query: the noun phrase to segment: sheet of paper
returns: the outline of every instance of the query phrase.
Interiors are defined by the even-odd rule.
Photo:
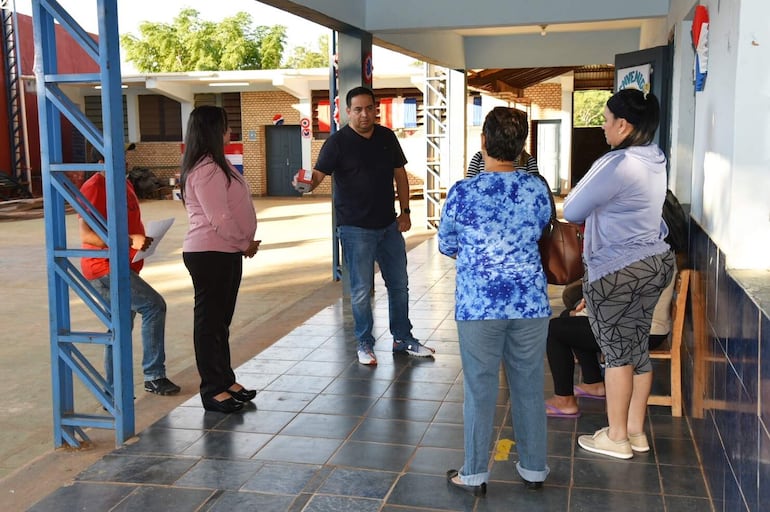
[[[131,262],[136,262],[149,257],[154,253],[160,242],[174,222],[174,217],[161,220],[153,221],[148,222],[145,228],[146,236],[153,238],[153,241],[148,249],[142,251],[138,251]]]

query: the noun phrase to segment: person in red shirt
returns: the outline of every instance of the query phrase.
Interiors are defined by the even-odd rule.
[[[162,296],[139,276],[144,260],[131,263],[130,282],[132,321],[136,313],[142,316],[142,330],[143,357],[142,362],[145,391],[161,395],[172,395],[179,392],[180,388],[166,377],[165,360],[165,335],[166,303]],[[152,237],[146,237],[137,196],[131,183],[126,180],[128,219],[128,229],[130,241],[129,262],[139,250],[146,250],[152,243]],[[83,274],[107,301],[110,297],[110,261],[105,258],[81,258],[81,267]],[[90,177],[81,187],[81,193],[106,219],[107,213],[106,209],[107,201],[105,173],[99,172]],[[84,219],[80,218],[79,224],[82,247],[88,249],[103,249],[108,246],[91,228]],[[112,354],[112,346],[107,345],[105,352],[105,364],[106,380],[111,385],[113,381]],[[92,156],[92,162],[104,162],[102,155],[95,151]]]

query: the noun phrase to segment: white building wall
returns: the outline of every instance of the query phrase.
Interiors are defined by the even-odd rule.
[[[695,94],[695,108],[691,213],[726,255],[727,268],[765,269],[770,267],[770,204],[766,193],[770,188],[770,78],[767,65],[770,60],[770,4],[764,0],[737,0],[733,2],[711,0],[702,3],[708,7],[710,17],[708,75],[704,91]]]

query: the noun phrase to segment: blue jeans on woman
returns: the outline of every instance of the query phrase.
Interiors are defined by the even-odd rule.
[[[498,390],[500,365],[502,360],[508,382],[511,406],[511,416],[519,459],[516,467],[521,477],[529,482],[543,482],[550,471],[546,463],[547,428],[544,402],[544,360],[549,318],[513,319],[457,321],[464,380],[464,403],[463,408],[465,461],[459,472],[464,485],[480,485],[489,479],[489,458]]]
[[[406,267],[407,263],[405,243],[403,236],[399,230],[396,221],[382,229],[370,229],[347,225],[338,226],[338,234],[342,245],[344,262],[349,274],[351,293],[351,302],[355,333],[360,345],[371,349],[375,341],[372,334],[373,324],[371,297],[374,275],[374,263],[377,262],[388,292],[390,332],[397,341],[414,341],[411,331],[412,325],[408,317],[408,279]]]
[[[165,336],[166,304],[162,296],[135,272],[131,271],[129,275],[130,289],[130,304],[132,316],[132,329],[134,318],[137,312],[142,318],[142,325],[141,332],[143,352],[142,361],[143,372],[145,381],[152,381],[166,377],[165,360]],[[110,300],[110,279],[107,275],[90,281],[96,289],[105,299]],[[105,351],[105,370],[107,383],[113,384],[112,345],[107,345]]]

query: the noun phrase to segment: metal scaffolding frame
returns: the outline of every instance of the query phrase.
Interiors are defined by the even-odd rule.
[[[425,131],[427,148],[426,163],[425,197],[426,201],[426,218],[429,229],[437,229],[439,225],[442,201],[446,193],[446,188],[442,185],[446,180],[448,153],[448,69],[427,63],[425,67],[425,86],[424,103]]]
[[[6,81],[6,90],[8,95],[7,110],[9,125],[9,147],[11,151],[11,176],[26,187],[31,197],[32,189],[29,164],[29,153],[27,143],[26,118],[23,81],[21,77],[21,68],[19,52],[18,19],[14,4],[13,8],[6,6],[2,6],[2,20],[1,24],[3,52]]]
[[[117,18],[117,0],[97,0],[98,42],[94,40],[55,0],[33,0],[35,61],[40,129],[41,158],[49,297],[49,312],[54,434],[54,445],[78,447],[88,439],[84,429],[88,427],[114,429],[118,446],[134,434],[134,419],[127,211],[119,42]],[[58,73],[55,22],[59,24],[98,66],[98,73]],[[61,116],[66,117],[105,159],[101,164],[63,162]],[[68,83],[92,83],[101,85],[103,131],[97,128],[59,86]],[[105,171],[107,210],[107,218],[97,212],[68,177],[67,171]],[[105,257],[110,259],[110,300],[104,300],[70,259],[82,257]],[[71,243],[67,239],[65,207],[74,209],[110,247],[102,250],[81,250],[79,239]],[[106,332],[91,332],[75,329],[72,324],[70,297],[78,296],[106,327]],[[81,348],[93,344],[114,346],[112,362],[114,382],[109,383],[88,359]],[[106,411],[106,415],[78,412],[74,390],[77,382],[94,395]]]

